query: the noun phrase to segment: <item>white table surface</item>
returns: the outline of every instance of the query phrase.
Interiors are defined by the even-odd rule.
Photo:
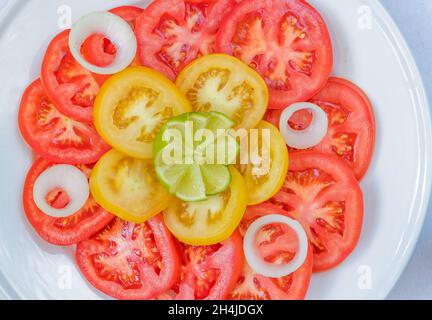
[[[432,39],[431,35],[432,25],[432,0],[380,0],[384,5],[401,30],[407,41],[414,55],[423,78],[430,101],[432,102]],[[424,227],[415,251],[409,264],[388,298],[391,299],[432,299],[432,202],[431,202],[425,222]],[[9,0],[0,0],[0,9],[5,3]]]

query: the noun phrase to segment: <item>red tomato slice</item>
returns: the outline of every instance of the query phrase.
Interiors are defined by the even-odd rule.
[[[104,210],[90,197],[83,209],[71,216],[66,218],[55,218],[47,215],[40,211],[34,202],[33,193],[34,184],[39,175],[50,167],[59,163],[52,162],[42,159],[38,159],[33,165],[28,174],[26,180],[23,193],[23,203],[25,212],[29,222],[40,236],[51,244],[62,246],[73,245],[90,237],[105,227],[114,217],[114,216]],[[61,208],[66,206],[69,201],[68,195],[59,189],[53,190],[47,195],[47,199],[52,206],[56,208]],[[90,175],[91,167],[84,165],[78,166],[88,177]]]
[[[196,0],[192,1],[178,0],[156,0],[147,8],[137,21],[136,33],[139,46],[139,55],[142,64],[161,72],[173,80],[183,68],[197,57],[215,52],[216,35],[219,29],[219,25],[226,13],[230,11],[235,4],[235,0],[221,0],[217,1],[207,0]]]
[[[132,6],[120,6],[110,10],[110,12],[119,16],[125,20],[130,24],[133,29],[135,29],[136,23],[137,18],[143,13],[143,9],[138,7]]]
[[[78,121],[90,123],[92,120],[93,104],[96,96],[99,91],[99,85],[92,73],[83,68],[73,57],[69,49],[68,42],[70,30],[65,30],[54,38],[48,47],[43,62],[41,74],[41,79],[48,95],[60,111],[67,116]]]
[[[92,125],[78,122],[67,117],[58,111],[46,94],[40,80],[36,80],[27,88],[23,96],[19,112],[19,125],[21,133],[25,140],[38,155],[55,162],[71,164],[90,164],[96,162],[110,147],[99,136]]]
[[[327,114],[329,119],[329,127],[327,135],[320,144],[312,149],[323,153],[334,154],[344,160],[352,169],[359,180],[364,176],[370,165],[373,153],[375,142],[375,123],[372,105],[364,92],[354,84],[346,80],[338,78],[331,78],[323,90],[311,99],[311,102],[316,104],[322,108]],[[306,128],[310,121],[310,114],[306,112],[304,113],[297,113],[290,121],[290,125],[295,128],[300,130]],[[278,126],[281,112],[272,110],[267,113],[267,119]]]
[[[180,270],[180,259],[173,239],[166,227],[160,215],[142,224],[136,224],[124,221],[118,218],[113,221],[108,227],[91,239],[78,244],[76,254],[78,266],[86,278],[95,288],[112,297],[124,300],[138,300],[151,299],[172,287],[178,278]]]
[[[86,60],[92,64],[100,67],[104,67],[110,65],[114,60],[116,56],[117,49],[113,43],[102,34],[93,34],[84,42],[82,46],[81,51]],[[119,16],[129,23],[134,31],[135,29],[136,21],[138,17],[143,13],[143,9],[137,7],[131,6],[123,6],[110,10],[110,12]]]
[[[237,57],[258,71],[268,84],[270,92],[270,102],[269,107],[273,109],[282,109],[295,102],[308,100],[318,92],[325,84],[331,72],[333,63],[333,55],[331,41],[326,25],[319,13],[304,0],[248,0],[240,3],[225,17],[218,34],[217,45],[217,50]]]
[[[281,278],[273,279],[257,274],[245,263],[242,274],[236,286],[230,295],[230,299],[243,300],[303,300],[308,290],[313,268],[313,257],[312,248],[310,247],[309,253],[304,264],[295,272],[287,276]],[[259,232],[258,239],[260,242],[260,251],[265,260],[271,263],[287,263],[294,258],[298,247],[298,241],[294,232],[288,226],[277,224],[267,226]],[[290,214],[276,206],[269,203],[264,203],[257,206],[249,207],[240,226],[241,234],[245,234],[250,224],[260,217],[271,214],[280,214],[293,218]]]
[[[234,287],[241,273],[244,261],[243,246],[242,239],[239,233],[235,232],[229,239],[222,243],[210,246],[193,246],[177,243],[179,250],[182,254],[182,268],[180,280],[172,289],[164,293],[157,298],[160,300],[220,300],[226,299],[228,295]]]
[[[323,271],[335,267],[346,259],[356,246],[361,232],[363,220],[363,197],[362,192],[354,175],[345,162],[333,155],[324,154],[313,151],[291,152],[289,172],[282,189],[271,201],[271,202],[287,211],[303,225],[313,248],[314,254],[314,271]]]

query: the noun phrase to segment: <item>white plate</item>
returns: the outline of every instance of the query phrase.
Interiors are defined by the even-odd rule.
[[[322,13],[329,26],[335,51],[335,63],[334,74],[354,81],[366,91],[374,104],[377,123],[377,144],[372,166],[362,183],[365,196],[365,214],[364,229],[357,249],[343,265],[332,271],[314,276],[308,297],[315,299],[378,299],[385,298],[404,268],[412,252],[422,225],[430,191],[432,135],[428,105],[420,77],[412,57],[396,26],[377,0],[310,0]],[[0,14],[0,103],[0,185],[1,218],[0,223],[0,296],[6,297],[32,299],[96,299],[104,296],[91,288],[78,272],[73,259],[73,248],[57,248],[41,241],[25,220],[21,207],[21,190],[27,169],[31,164],[31,153],[20,138],[17,127],[17,113],[20,97],[26,86],[38,76],[43,54],[50,40],[59,30],[57,26],[58,8],[65,4],[70,5],[75,20],[87,12],[129,3],[134,1],[44,0],[12,0]]]

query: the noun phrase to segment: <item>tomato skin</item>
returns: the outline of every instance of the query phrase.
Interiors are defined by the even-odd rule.
[[[304,263],[299,269],[292,274],[282,278],[276,279],[271,279],[255,273],[245,262],[241,277],[229,297],[230,299],[241,300],[260,300],[264,299],[279,300],[303,300],[307,293],[312,275],[313,263],[313,252],[310,244],[308,254]],[[292,215],[280,208],[268,202],[258,205],[249,207],[239,228],[242,235],[246,233],[247,229],[256,219],[271,214],[278,214],[286,216],[293,219]],[[289,283],[288,288],[282,287],[277,284]]]
[[[351,169],[338,157],[313,151],[300,151],[291,153],[289,172],[283,188],[270,202],[290,213],[302,224],[314,249],[314,272],[326,271],[339,265],[350,255],[357,245],[362,229],[364,208],[362,191]]]
[[[33,165],[27,176],[23,192],[23,204],[25,213],[28,220],[35,230],[43,239],[52,244],[60,246],[67,246],[72,245],[87,239],[105,227],[109,222],[113,220],[114,216],[104,210],[91,198],[88,200],[86,205],[87,209],[83,210],[68,218],[57,218],[51,217],[43,213],[36,205],[33,198],[33,190],[35,182],[38,176],[47,169],[52,166],[58,164],[41,158],[39,158]],[[88,167],[86,170],[90,170]]]
[[[41,79],[48,95],[55,104],[58,109],[67,116],[78,121],[92,123],[93,102],[99,90],[99,85],[92,73],[83,68],[73,57],[69,49],[68,41],[70,30],[65,30],[56,36],[49,45],[45,54],[42,66],[41,75]]]
[[[241,2],[224,18],[218,34],[216,47],[217,51],[236,56],[257,70],[265,79],[269,86],[270,96],[269,109],[282,109],[295,102],[306,101],[319,92],[329,78],[333,65],[333,51],[330,36],[325,23],[317,10],[303,0],[251,0]],[[289,31],[285,39],[295,39],[290,43],[284,45],[281,32],[283,25],[282,20],[288,14],[292,15],[294,20],[287,28],[295,26],[300,29],[293,31]],[[257,31],[253,30],[248,34],[245,30],[250,31],[254,24],[246,20],[253,15],[258,16],[265,26]],[[249,48],[244,48],[236,44],[236,37],[244,37],[248,42]],[[303,53],[310,53],[303,58],[289,57],[289,53]],[[289,62],[281,62],[282,58],[290,59]],[[300,36],[301,32],[307,32],[305,37]],[[273,36],[276,32],[280,33],[279,37]],[[251,35],[256,37],[256,39],[247,38]],[[284,65],[285,69],[281,69],[280,65]],[[255,50],[257,54],[252,53],[251,50]],[[288,66],[290,71],[287,77]],[[275,32],[274,28],[280,28]]]
[[[163,73],[173,81],[183,68],[199,56],[215,52],[216,33],[224,16],[235,4],[235,0],[196,0],[192,1],[178,0],[155,0],[147,7],[137,21],[136,32],[138,43],[138,54],[143,65]],[[195,20],[190,16],[197,12],[199,16]],[[185,19],[189,19],[189,26]]]
[[[199,247],[179,244],[180,248],[183,253],[183,261],[182,274],[175,300],[195,300],[199,299],[206,300],[225,300],[237,282],[242,270],[244,259],[242,238],[237,230],[229,239],[220,244],[220,247],[210,255],[206,255],[203,260],[199,260],[201,253],[199,253],[207,247]],[[219,274],[211,288],[206,288],[207,294],[200,296],[199,284],[209,280],[203,275],[218,269]]]
[[[375,145],[376,130],[375,119],[372,105],[369,99],[362,89],[346,79],[332,77],[321,91],[309,101],[319,106],[327,113],[329,120],[329,128],[326,136],[320,144],[310,149],[327,154],[334,154],[345,161],[352,169],[358,180],[362,179],[368,170],[373,156]],[[281,113],[281,110],[269,110],[266,115],[266,119],[278,126]],[[293,122],[297,125],[307,126],[306,120],[299,114]]]
[[[151,299],[164,292],[173,286],[178,279],[180,268],[180,260],[178,252],[172,236],[165,227],[162,217],[160,215],[148,220],[144,225],[139,225],[127,222],[117,218],[107,228],[97,235],[88,240],[82,242],[77,245],[76,254],[76,261],[81,271],[88,281],[98,290],[114,298],[122,300],[144,300]],[[134,261],[139,269],[138,274],[139,279],[132,279],[140,284],[140,288],[131,288],[125,289],[121,283],[102,278],[96,269],[95,260],[95,256],[102,256],[107,258],[108,265],[111,260],[116,258],[115,245],[122,241],[126,244],[130,249],[129,256],[124,259],[139,259]],[[139,236],[135,234],[135,229],[140,227],[145,228],[151,231],[151,237],[160,260],[160,266],[151,265],[143,260],[139,260],[146,258],[134,253],[138,250],[143,254],[155,254],[151,247],[141,247],[139,243],[135,244]],[[113,274],[117,274],[122,271],[127,272],[131,260],[123,260],[123,270],[118,270],[118,264],[115,270],[109,270]],[[117,251],[117,254],[125,254],[125,250]],[[160,268],[160,272],[157,274],[155,268]]]
[[[111,148],[100,138],[92,124],[79,123],[65,116],[58,111],[46,94],[40,80],[36,80],[28,87],[23,95],[20,106],[18,118],[19,126],[20,131],[24,139],[38,155],[55,162],[77,165],[84,164],[92,164]]]

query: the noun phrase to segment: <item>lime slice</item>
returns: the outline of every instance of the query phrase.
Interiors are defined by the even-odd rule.
[[[174,192],[177,186],[188,170],[190,166],[186,165],[177,165],[165,166],[162,162],[158,162],[162,165],[156,165],[156,173],[159,179],[166,188],[172,193]]]
[[[236,123],[231,119],[224,114],[219,112],[211,112],[210,114],[209,112],[209,117],[207,127],[207,129],[217,132],[218,129],[230,129],[234,127]]]
[[[203,180],[205,185],[206,191],[206,196],[216,195],[224,191],[228,188],[231,183],[231,174],[228,167],[223,165],[201,165],[200,167]]]
[[[191,202],[202,201],[207,199],[206,191],[206,187],[203,179],[199,165],[190,165],[188,169],[185,174],[177,184],[172,192],[174,194],[180,199],[187,202]]]
[[[168,191],[184,201],[188,202],[203,201],[209,196],[219,194],[228,188],[231,182],[231,174],[227,166],[234,163],[239,147],[235,139],[228,135],[228,133],[223,134],[217,129],[231,129],[236,123],[221,113],[213,112],[207,113],[197,112],[184,114],[168,121],[160,131],[155,139],[153,147],[154,161],[158,178]]]
[[[237,157],[240,152],[240,147],[235,138],[234,138],[228,134],[224,135],[219,135],[214,143],[215,150],[215,154],[219,155],[220,154],[225,155],[222,157],[217,157],[217,164],[224,164],[226,165],[235,164]]]
[[[190,114],[186,114],[189,116],[187,120],[192,121],[194,124],[194,130],[203,129],[207,128],[209,122],[210,114],[206,113],[188,113]]]

